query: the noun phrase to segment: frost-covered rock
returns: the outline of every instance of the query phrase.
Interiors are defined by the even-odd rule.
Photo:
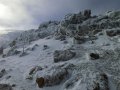
[[[111,11],[107,13],[108,16],[113,19],[120,19],[120,11]]]
[[[86,75],[83,76],[82,74],[78,74],[65,82],[63,89],[64,90],[109,90],[108,78],[106,74],[102,73],[104,74],[100,73],[96,73],[92,74],[95,75],[93,77],[89,75],[92,75],[88,73],[87,77],[85,77]]]
[[[38,74],[40,75],[36,78],[36,82],[40,88],[47,86],[52,86],[57,85],[63,82],[64,81],[65,81],[69,74],[69,69],[73,67],[73,65],[69,64],[70,65],[65,65],[55,66],[49,69],[44,71],[45,72],[41,72],[41,74]]]
[[[68,72],[64,69],[59,69],[52,72],[51,70],[52,74],[51,72],[52,75],[49,75],[49,74],[43,77],[37,78],[36,81],[38,85],[40,88],[44,86],[51,86],[60,84],[64,79],[65,81],[66,76],[67,78]]]
[[[73,58],[74,56],[75,58],[76,53],[69,50],[56,50],[54,53],[54,62],[67,61]]]

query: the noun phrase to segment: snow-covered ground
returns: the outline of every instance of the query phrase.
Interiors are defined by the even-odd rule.
[[[0,83],[7,83],[11,85],[13,84],[17,85],[13,88],[16,90],[57,90],[61,90],[62,86],[62,84],[58,85],[59,86],[55,85],[54,87],[46,87],[41,89],[39,88],[38,87],[35,81],[36,80],[30,80],[26,79],[26,78],[28,74],[31,69],[32,68],[36,66],[46,67],[47,66],[49,67],[54,65],[58,65],[64,63],[75,63],[76,65],[79,64],[83,63],[87,63],[92,62],[86,59],[88,59],[85,55],[89,50],[90,48],[95,49],[95,47],[101,47],[107,49],[107,46],[103,46],[104,43],[110,43],[110,41],[108,40],[103,39],[103,37],[100,37],[99,39],[94,42],[97,44],[89,44],[88,42],[84,44],[79,45],[77,46],[76,44],[76,51],[78,51],[78,56],[75,58],[65,62],[61,62],[56,64],[53,60],[53,54],[55,50],[62,50],[70,48],[72,45],[72,38],[69,38],[68,41],[69,42],[68,44],[64,44],[63,41],[55,40],[53,38],[51,39],[42,39],[32,42],[33,43],[25,48],[27,48],[31,47],[36,44],[38,44],[38,47],[33,51],[28,51],[28,55],[21,57],[14,55],[15,56],[11,56],[4,58],[0,57],[0,69],[5,69],[7,73],[0,79]],[[79,86],[80,83],[80,81],[79,80],[78,85],[71,89],[69,90],[77,90],[78,86],[81,87],[79,88],[85,88],[84,85]],[[48,45],[49,47],[48,49],[44,50],[43,51],[43,47],[44,45]],[[9,79],[6,77],[11,76]],[[80,54],[83,55],[81,58]],[[109,48],[113,46],[108,46]],[[116,89],[112,89],[110,90],[114,90]],[[21,50],[23,49],[18,49]],[[94,63],[93,61],[92,63]],[[83,90],[85,89],[81,89]]]
[[[15,90],[39,90],[41,89],[37,87],[35,81],[27,80],[26,79],[26,75],[30,69],[34,67],[34,66],[38,66],[38,65],[43,67],[48,66],[52,66],[50,65],[54,64],[53,59],[53,53],[55,50],[59,50],[64,49],[69,46],[67,44],[63,44],[63,42],[62,41],[58,41],[53,39],[41,39],[39,40],[34,42],[29,46],[27,47],[30,47],[35,44],[38,44],[39,45],[36,49],[35,51],[31,51],[27,56],[22,57],[16,56],[12,56],[5,58],[0,57],[0,67],[1,69],[5,69],[7,70],[7,74],[2,78],[1,77],[0,83],[10,83],[10,85],[15,84],[16,84]],[[50,48],[46,50],[43,50],[43,46],[45,45],[48,45]],[[5,78],[9,76],[11,76],[10,80]],[[49,88],[48,90],[50,90]],[[52,88],[51,90],[53,90]]]

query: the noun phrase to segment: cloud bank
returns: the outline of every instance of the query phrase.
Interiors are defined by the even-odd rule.
[[[80,10],[89,9],[93,9],[91,10],[95,13],[100,13],[109,10],[119,10],[120,8],[119,3],[120,5],[120,0],[0,0],[0,29],[6,28],[7,29],[25,29],[34,28],[36,27],[42,22],[50,20],[58,20],[62,18],[65,14],[70,13],[79,12]]]

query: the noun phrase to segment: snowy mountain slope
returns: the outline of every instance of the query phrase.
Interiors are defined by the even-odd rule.
[[[4,51],[4,58],[2,54],[0,57],[0,83],[6,84],[10,84],[14,90],[120,90],[120,62],[120,39],[119,41],[120,35],[120,24],[119,19],[120,14],[117,12],[113,12],[100,16],[94,17],[90,15],[90,10],[86,11],[76,14],[70,15],[63,20],[59,23],[55,22],[50,22],[41,24],[38,29],[23,32],[20,36],[15,39],[16,42],[12,44],[12,46],[7,47]],[[106,22],[111,21],[108,23]],[[28,41],[31,40],[31,42]],[[23,44],[20,43],[23,42]]]

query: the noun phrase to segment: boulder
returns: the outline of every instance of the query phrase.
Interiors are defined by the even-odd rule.
[[[67,61],[73,58],[74,56],[75,58],[76,53],[69,50],[56,50],[54,53],[54,62]]]
[[[0,90],[14,90],[11,88],[13,87],[7,84],[0,84]]]
[[[50,68],[47,68],[37,73],[36,82],[38,84],[39,88],[42,88],[47,86],[51,86],[58,85],[67,80],[71,74],[73,69],[74,67],[75,69],[75,65],[70,63],[63,63],[65,64],[55,65]]]
[[[51,86],[60,84],[61,82],[67,78],[68,72],[66,69],[62,69],[58,68],[60,69],[53,69],[52,71],[41,77],[38,77],[36,80],[37,85],[38,83],[39,88],[43,88],[45,86]]]

